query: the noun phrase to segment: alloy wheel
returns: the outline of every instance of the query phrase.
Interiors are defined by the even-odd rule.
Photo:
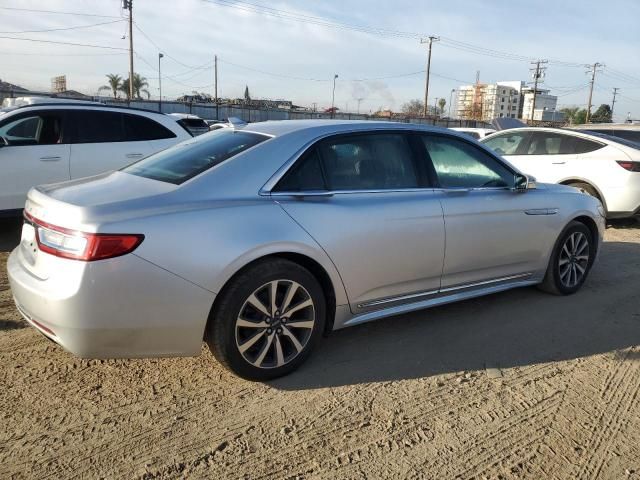
[[[558,262],[560,282],[567,288],[572,288],[579,284],[585,276],[589,262],[589,242],[585,234],[578,231],[571,234],[567,238],[561,249]]]
[[[287,364],[303,351],[310,338],[314,328],[316,311],[313,300],[307,290],[300,284],[291,280],[281,279],[271,281],[257,288],[244,302],[235,323],[235,334],[236,346],[244,359],[253,366],[260,368],[278,368]]]

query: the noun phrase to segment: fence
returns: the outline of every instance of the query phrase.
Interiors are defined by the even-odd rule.
[[[248,122],[258,122],[270,120],[319,119],[330,119],[332,114],[317,112],[264,108],[254,108],[242,105],[236,105],[205,103],[188,103],[173,101],[144,100],[140,99],[131,101],[122,100],[105,97],[83,97],[82,100],[92,100],[115,106],[141,108],[166,113],[187,113],[196,115],[204,119],[225,119],[231,117],[236,117]],[[434,117],[424,117],[396,116],[389,118],[363,114],[336,112],[333,119],[376,121],[386,120],[396,122],[424,124],[446,127],[472,127],[491,128],[487,123],[473,120],[462,120]],[[51,96],[51,93],[39,92],[18,92],[0,91],[0,99],[21,96]],[[78,98],[68,98],[72,100]]]

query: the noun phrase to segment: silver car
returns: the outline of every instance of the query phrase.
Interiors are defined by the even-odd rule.
[[[26,205],[22,241],[8,259],[8,273],[16,305],[32,326],[77,356],[97,358],[198,355],[204,338],[218,361],[246,379],[265,380],[291,372],[306,359],[323,333],[397,314],[523,286],[537,285],[554,294],[572,294],[582,286],[598,253],[604,228],[604,213],[599,201],[568,186],[537,184],[494,153],[464,135],[444,129],[383,122],[285,121],[252,124],[242,129],[227,128],[199,136],[110,174],[31,189]]]

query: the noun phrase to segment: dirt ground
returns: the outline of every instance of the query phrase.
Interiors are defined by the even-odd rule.
[[[324,340],[309,362],[293,375],[268,384],[248,383],[222,370],[205,348],[198,358],[117,361],[84,361],[73,357],[26,325],[13,306],[5,271],[6,253],[0,253],[0,478],[223,478],[343,478],[640,479],[640,229],[627,224],[608,229],[600,260],[584,288],[573,297],[555,297],[527,288],[397,317],[341,331]],[[7,251],[18,233],[13,224],[1,224],[0,249]]]

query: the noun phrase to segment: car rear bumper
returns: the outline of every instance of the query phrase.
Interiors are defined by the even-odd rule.
[[[214,297],[212,293],[132,254],[103,261],[83,262],[51,257],[57,267],[47,279],[39,278],[30,271],[19,245],[11,254],[7,263],[8,276],[16,306],[28,322],[42,333],[75,355],[85,358],[123,358],[196,355],[200,352],[205,325]]]

